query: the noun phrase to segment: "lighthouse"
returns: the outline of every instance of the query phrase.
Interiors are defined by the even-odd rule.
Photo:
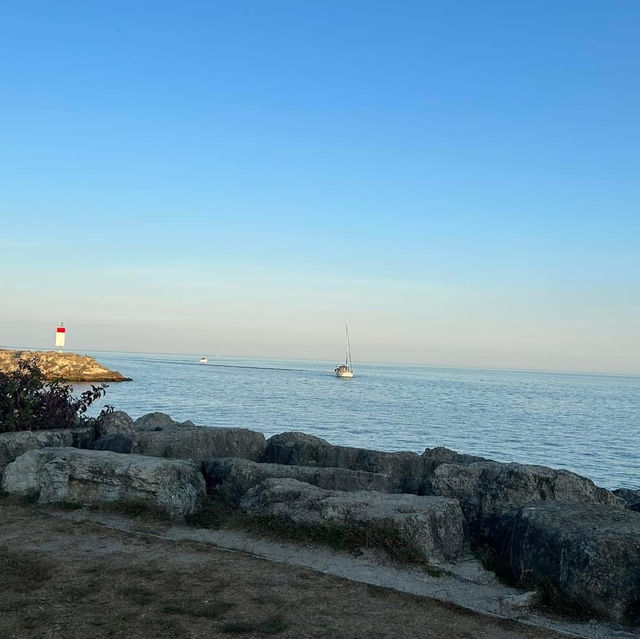
[[[65,344],[66,330],[64,326],[64,322],[61,322],[59,326],[57,327],[56,331],[55,346],[59,348],[61,353]]]

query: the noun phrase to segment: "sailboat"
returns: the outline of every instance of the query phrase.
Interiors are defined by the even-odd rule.
[[[346,349],[345,364],[341,364],[337,366],[334,370],[337,377],[342,378],[353,378],[354,374],[352,364],[350,345],[349,335],[348,328],[348,324],[345,317],[346,345]]]

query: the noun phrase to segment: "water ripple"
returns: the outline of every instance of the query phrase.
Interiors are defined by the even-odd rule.
[[[640,457],[640,377],[397,366],[359,365],[354,380],[340,380],[331,375],[332,363],[270,360],[224,359],[203,365],[194,357],[116,353],[91,353],[106,365],[134,378],[134,382],[110,385],[106,401],[135,416],[157,410],[171,414],[174,418],[214,426],[249,427],[270,435],[287,430],[301,430],[327,439],[333,443],[382,449],[423,451],[425,447],[443,446],[500,460],[539,464],[565,468],[587,476],[603,486],[640,488],[640,475],[637,461]]]

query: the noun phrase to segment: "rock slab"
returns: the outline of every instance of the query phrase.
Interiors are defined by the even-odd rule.
[[[93,439],[93,427],[81,427],[76,429],[58,429],[34,431],[23,431],[0,433],[0,475],[6,466],[17,457],[30,450],[48,447],[84,447],[89,445]]]
[[[25,452],[6,467],[2,479],[2,489],[10,494],[24,495],[37,494],[39,503],[73,502],[90,505],[117,501],[148,504],[165,511],[172,517],[179,518],[194,512],[200,505],[206,493],[204,480],[197,465],[184,461],[70,448],[47,448]]]
[[[633,511],[640,512],[640,490],[637,490],[622,488],[613,491],[614,494],[624,500],[626,507]]]
[[[240,428],[224,428],[197,426],[190,423],[178,424],[162,413],[154,413],[139,419],[119,430],[114,430],[100,438],[93,445],[94,449],[100,450],[188,460],[197,462],[216,457],[237,457],[257,461],[262,457],[265,447],[265,439],[262,433]]]
[[[613,621],[640,624],[640,514],[621,508],[603,505],[558,503],[548,502],[528,506],[502,516],[494,525],[499,569],[520,584],[541,587],[563,603],[573,605]]]
[[[494,517],[530,503],[552,501],[571,503],[601,504],[622,507],[624,502],[607,490],[596,486],[591,480],[565,470],[558,470],[541,466],[487,461],[464,464],[454,463],[444,463],[437,466],[428,481],[428,493],[459,500],[472,535],[482,530]]]
[[[207,482],[208,492],[217,492],[228,502],[237,504],[247,491],[269,478],[290,478],[325,489],[347,491],[368,491],[391,492],[389,479],[383,474],[339,468],[308,467],[254,462],[245,459],[229,458],[207,459],[202,465],[202,471]]]
[[[249,515],[272,516],[302,526],[334,526],[342,530],[360,534],[364,529],[370,535],[402,545],[412,556],[421,561],[452,561],[461,556],[463,544],[462,514],[458,503],[450,499],[403,494],[388,494],[361,491],[355,492],[330,491],[292,479],[273,479],[266,480],[246,493],[240,502],[241,509]]]
[[[336,446],[318,437],[298,432],[288,432],[273,436],[268,440],[262,462],[288,465],[343,468],[387,475],[395,490],[402,492],[420,493],[424,484],[424,462],[420,455],[409,452],[388,452],[344,446]]]

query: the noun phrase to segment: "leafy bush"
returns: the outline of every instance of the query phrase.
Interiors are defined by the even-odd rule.
[[[23,431],[63,428],[73,428],[94,423],[105,415],[113,411],[113,406],[106,406],[97,418],[88,418],[85,413],[92,403],[105,395],[107,384],[97,386],[91,385],[91,389],[81,393],[79,397],[73,397],[73,387],[60,380],[45,382],[43,374],[39,367],[37,357],[29,360],[20,360],[15,371],[4,373],[0,372],[0,432]]]

